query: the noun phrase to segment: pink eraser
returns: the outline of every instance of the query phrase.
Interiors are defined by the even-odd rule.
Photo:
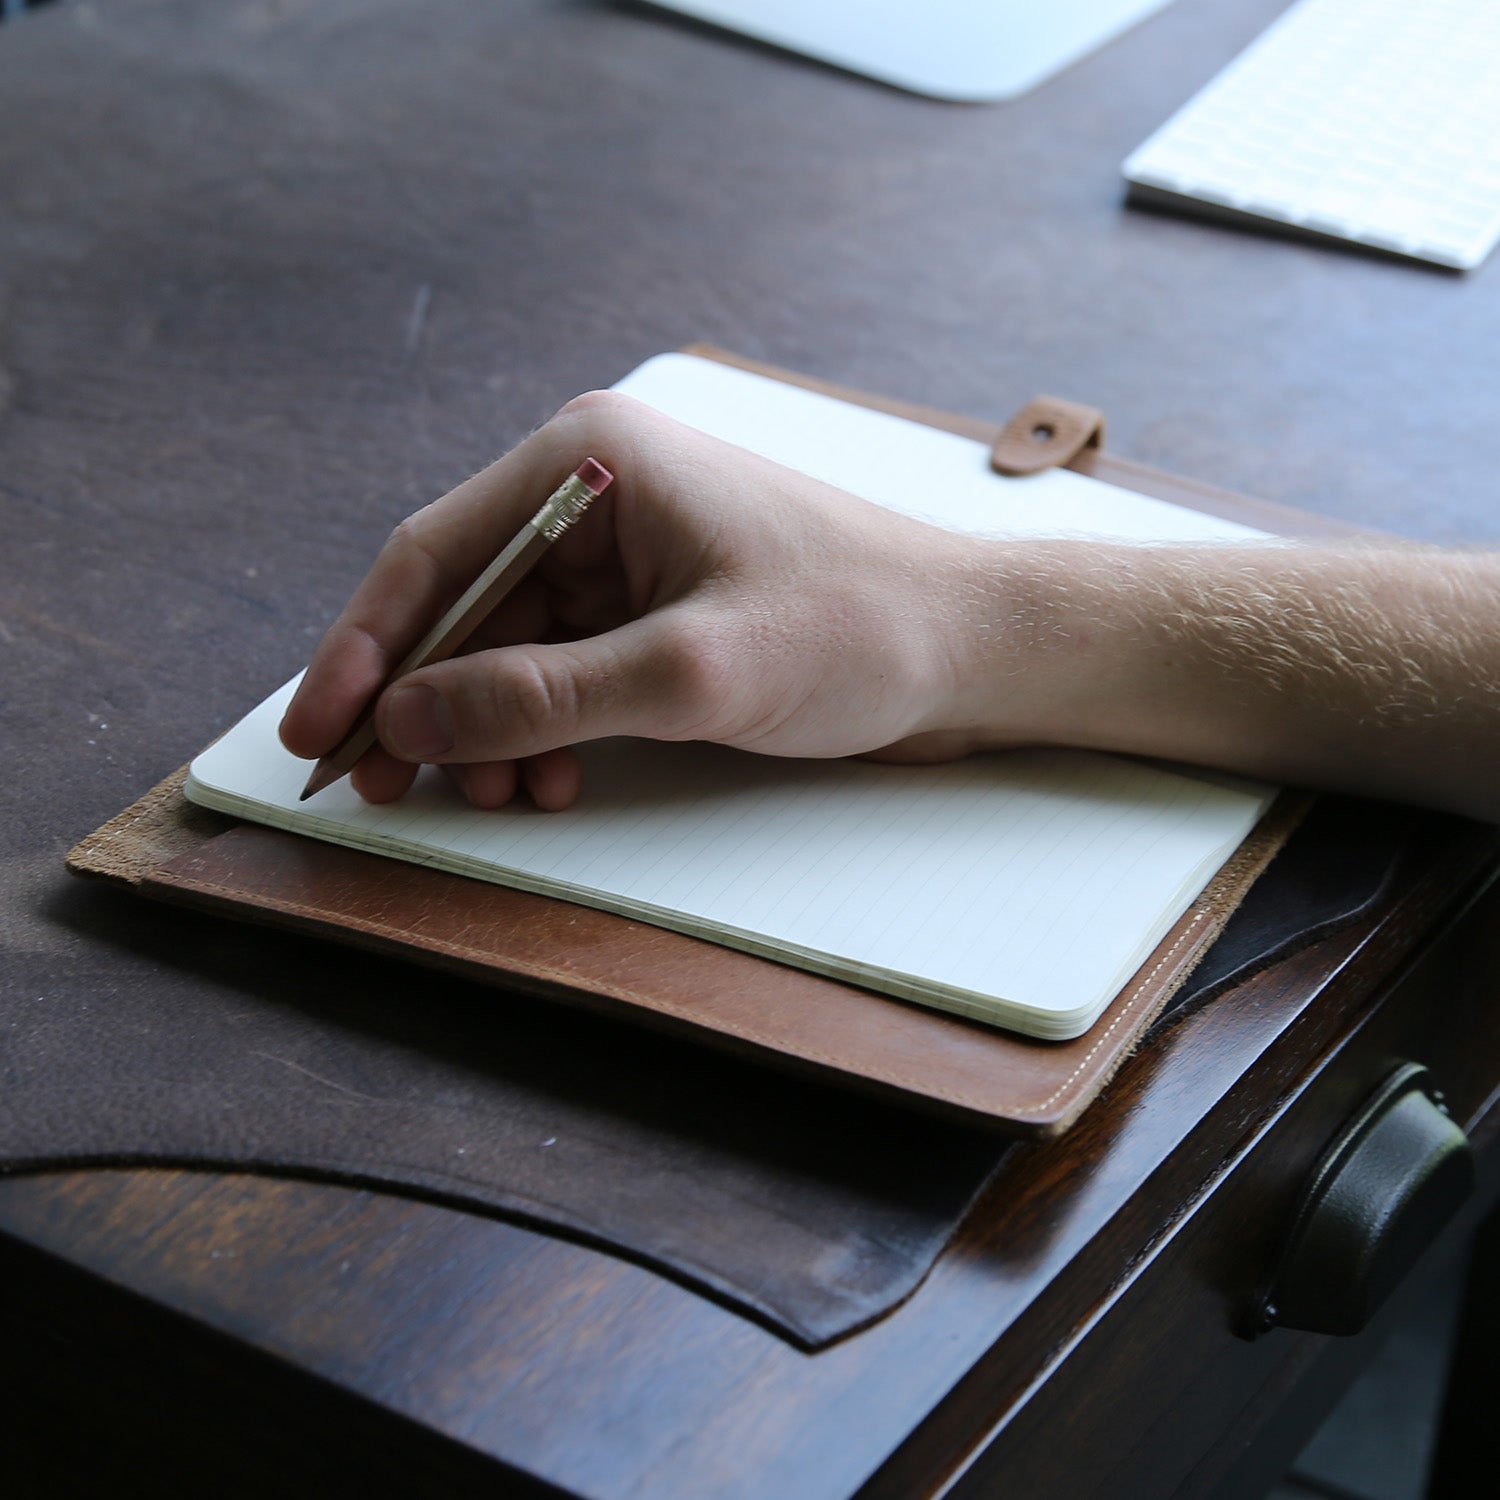
[[[590,456],[584,460],[574,472],[574,477],[596,494],[602,492],[613,480],[612,473]]]

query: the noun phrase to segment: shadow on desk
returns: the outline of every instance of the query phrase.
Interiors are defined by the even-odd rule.
[[[146,1497],[332,1496],[357,1492],[368,1500],[410,1495],[560,1495],[552,1487],[518,1480],[501,1490],[492,1471],[473,1468],[460,1448],[439,1442],[383,1412],[372,1416],[365,1431],[351,1430],[348,1410],[310,1377],[286,1385],[283,1411],[263,1402],[273,1371],[253,1388],[217,1366],[210,1352],[182,1367],[176,1380],[144,1379],[130,1355],[109,1357],[104,1327],[97,1347],[83,1347],[38,1331],[7,1302],[0,1309],[0,1384],[6,1413],[0,1448],[7,1500],[53,1500],[74,1496]],[[1426,1265],[1402,1292],[1396,1318],[1379,1351],[1266,1500],[1438,1500],[1467,1492],[1452,1477],[1467,1461],[1450,1449],[1436,1475],[1432,1474],[1452,1362],[1481,1405],[1490,1385],[1481,1368],[1490,1346],[1463,1348],[1464,1247],[1457,1243]],[[1474,1299],[1488,1292],[1470,1289],[1468,1332],[1480,1339],[1493,1330],[1493,1307],[1477,1308]],[[1500,1228],[1499,1213],[1478,1238],[1476,1254],[1492,1265]],[[114,1337],[130,1337],[130,1319],[111,1303],[100,1311]],[[348,1443],[370,1456],[368,1472],[351,1473]],[[133,1332],[147,1341],[156,1335],[144,1324]],[[1461,1367],[1479,1355],[1481,1366]]]

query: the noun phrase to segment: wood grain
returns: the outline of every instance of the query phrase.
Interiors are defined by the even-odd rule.
[[[611,382],[648,355],[696,340],[994,425],[1041,390],[1103,408],[1116,454],[1326,517],[1426,539],[1496,539],[1493,350],[1500,342],[1500,278],[1461,278],[1122,208],[1118,161],[1279,10],[1278,0],[1176,5],[1014,106],[963,109],[916,100],[626,4],[365,0],[118,0],[47,8],[0,33],[0,502],[7,776],[0,805],[4,1022],[85,1006],[106,1035],[118,996],[159,991],[236,1004],[235,962],[201,963],[207,933],[65,882],[62,853],[298,668],[395,521],[483,465],[579,390]],[[1277,1413],[1324,1410],[1341,1378],[1311,1335],[1237,1341],[1229,1325],[1305,1165],[1387,1056],[1421,1050],[1488,1151],[1500,1051],[1478,957],[1430,991],[1391,983],[1484,876],[1489,837],[1438,819],[1390,907],[1164,1032],[1125,1064],[1102,1105],[1062,1139],[1019,1152],[925,1286],[881,1325],[815,1357],[641,1269],[513,1226],[364,1193],[261,1178],[99,1170],[0,1182],[2,1362],[19,1395],[0,1442],[33,1494],[85,1493],[104,1465],[112,1494],[288,1493],[563,1493],[609,1498],[1208,1494],[1258,1438],[1270,1464],[1292,1439]],[[291,973],[294,939],[257,938],[256,974]],[[602,230],[571,232],[580,204]]]

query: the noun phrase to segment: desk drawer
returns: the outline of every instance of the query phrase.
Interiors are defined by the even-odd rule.
[[[1475,1148],[1478,1190],[1417,1266],[1451,1255],[1457,1263],[1484,1207],[1500,1194],[1500,1111],[1492,1108],[1500,1083],[1500,887],[1492,887],[1441,933],[1371,1005],[1342,1042],[1318,1060],[1211,1176],[1202,1193],[1129,1268],[1108,1298],[1084,1314],[1045,1378],[995,1424],[990,1441],[940,1493],[955,1496],[1098,1497],[1152,1499],[1264,1495],[1355,1376],[1399,1309],[1387,1306],[1359,1336],[1340,1337],[1277,1328],[1254,1339],[1244,1336],[1248,1312],[1273,1267],[1303,1184],[1350,1114],[1403,1061],[1424,1064]]]

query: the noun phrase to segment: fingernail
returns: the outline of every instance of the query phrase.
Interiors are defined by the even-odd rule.
[[[384,728],[388,747],[400,758],[414,761],[427,760],[451,751],[454,744],[452,722],[445,702],[437,691],[425,684],[397,687],[386,705]]]

